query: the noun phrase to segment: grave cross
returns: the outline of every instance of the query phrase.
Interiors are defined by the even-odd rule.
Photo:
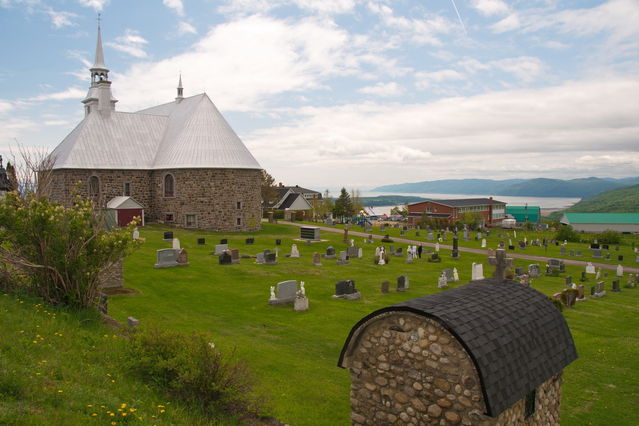
[[[488,259],[490,264],[491,265],[495,266],[495,271],[493,277],[503,280],[505,279],[505,269],[508,267],[512,267],[513,263],[513,258],[507,258],[505,250],[501,249],[497,249],[494,256],[490,256]]]

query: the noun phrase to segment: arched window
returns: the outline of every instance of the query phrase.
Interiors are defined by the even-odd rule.
[[[99,180],[97,176],[91,176],[89,179],[89,196],[92,197],[96,198],[99,196],[100,192],[100,185]]]
[[[164,178],[164,197],[174,197],[174,193],[175,183],[174,177],[170,174],[166,174]]]

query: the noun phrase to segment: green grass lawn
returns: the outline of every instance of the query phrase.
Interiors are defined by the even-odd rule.
[[[200,330],[210,333],[216,345],[224,351],[234,348],[252,366],[260,381],[263,392],[271,398],[270,414],[291,425],[332,425],[349,423],[349,373],[336,366],[341,348],[352,326],[365,315],[376,309],[415,297],[437,292],[437,278],[444,268],[458,267],[461,286],[470,280],[471,262],[483,262],[485,274],[490,275],[485,256],[463,253],[460,260],[450,260],[450,251],[442,250],[443,263],[433,264],[422,260],[408,266],[401,257],[393,257],[389,265],[373,265],[374,244],[364,245],[362,237],[355,237],[356,243],[364,248],[364,259],[351,259],[351,265],[337,266],[334,260],[324,260],[321,267],[312,266],[313,251],[323,253],[330,244],[339,252],[347,247],[340,234],[322,232],[323,241],[309,246],[292,240],[300,235],[298,228],[280,224],[264,224],[261,232],[241,234],[225,234],[174,229],[175,235],[189,254],[190,267],[154,270],[155,250],[171,246],[161,238],[164,228],[153,226],[141,227],[141,236],[147,239],[142,248],[125,261],[125,286],[136,290],[138,294],[111,296],[110,314],[123,322],[129,315],[140,319],[142,324],[154,324],[180,330]],[[567,368],[564,375],[562,418],[563,424],[635,424],[639,414],[639,314],[639,289],[625,289],[620,293],[609,293],[605,298],[579,303],[574,309],[564,311],[576,342],[580,358]],[[216,257],[210,255],[220,238],[228,238],[230,248],[239,248],[241,254],[254,254],[266,248],[275,249],[275,238],[283,239],[278,265],[256,265],[253,259],[242,259],[239,265],[220,266]],[[267,304],[270,286],[287,279],[305,281],[310,303],[310,311],[297,314],[291,306],[272,307]],[[343,279],[353,279],[364,298],[356,301],[332,299],[335,283]],[[398,276],[404,274],[410,276],[410,290],[405,293],[380,294],[380,283],[385,280],[395,283]],[[563,277],[541,277],[534,280],[533,287],[549,295],[563,289]],[[284,258],[294,241],[303,256],[298,259]],[[566,273],[578,278],[583,268],[568,266]],[[207,246],[196,245],[197,237],[207,237]],[[244,239],[255,236],[255,245],[245,245]],[[515,266],[527,266],[531,261],[516,260]],[[479,246],[479,242],[460,242],[461,246]],[[493,231],[489,246],[495,247],[497,238]],[[387,229],[391,235],[399,235],[399,230]],[[407,238],[414,237],[414,231],[407,231]],[[535,254],[534,249],[525,249],[526,253]],[[606,279],[608,288],[612,274]]]

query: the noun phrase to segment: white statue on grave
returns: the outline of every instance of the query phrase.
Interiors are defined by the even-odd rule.
[[[517,234],[515,229],[513,232],[514,236],[514,238],[517,238]]]
[[[139,232],[137,226],[135,229],[134,227],[133,236],[133,240],[138,240],[139,238]]]
[[[270,289],[270,300],[277,300],[276,296],[275,295],[275,286],[271,286]]]
[[[459,276],[457,268],[453,268],[453,278],[454,282],[458,282],[459,280]]]
[[[435,252],[438,253],[439,253],[440,249],[439,243],[436,243],[435,246]]]
[[[300,283],[300,291],[302,296],[304,297],[306,296],[305,291],[305,283],[306,282],[302,281]]]
[[[351,247],[355,246],[355,240],[353,239],[351,239],[350,242]]]
[[[385,265],[385,251],[384,247],[380,247],[379,256],[379,260],[378,264],[381,265]]]

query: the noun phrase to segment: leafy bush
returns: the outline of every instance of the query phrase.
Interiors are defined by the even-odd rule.
[[[78,197],[73,208],[67,208],[32,193],[23,196],[11,191],[0,203],[0,222],[4,226],[0,230],[0,267],[3,275],[13,276],[11,282],[20,284],[23,288],[54,304],[62,303],[74,307],[89,307],[95,303],[100,281],[100,273],[122,259],[138,242],[131,240],[131,228],[107,230],[101,217],[94,209],[92,202]]]
[[[600,234],[598,234],[593,238],[596,238],[599,243],[604,244],[621,244],[621,235],[619,232],[612,230],[606,230]]]
[[[581,240],[580,236],[571,226],[567,225],[562,225],[556,233],[554,238],[559,241],[579,242]]]
[[[222,410],[242,416],[257,414],[263,401],[255,394],[252,378],[246,366],[230,357],[226,358],[222,356],[202,333],[184,334],[179,332],[152,328],[147,330],[133,334],[127,361],[129,369],[135,374],[173,397],[201,407],[206,414],[215,414],[216,410]]]
[[[561,301],[557,299],[547,296],[548,298],[559,311],[562,312],[563,310],[563,305]]]

